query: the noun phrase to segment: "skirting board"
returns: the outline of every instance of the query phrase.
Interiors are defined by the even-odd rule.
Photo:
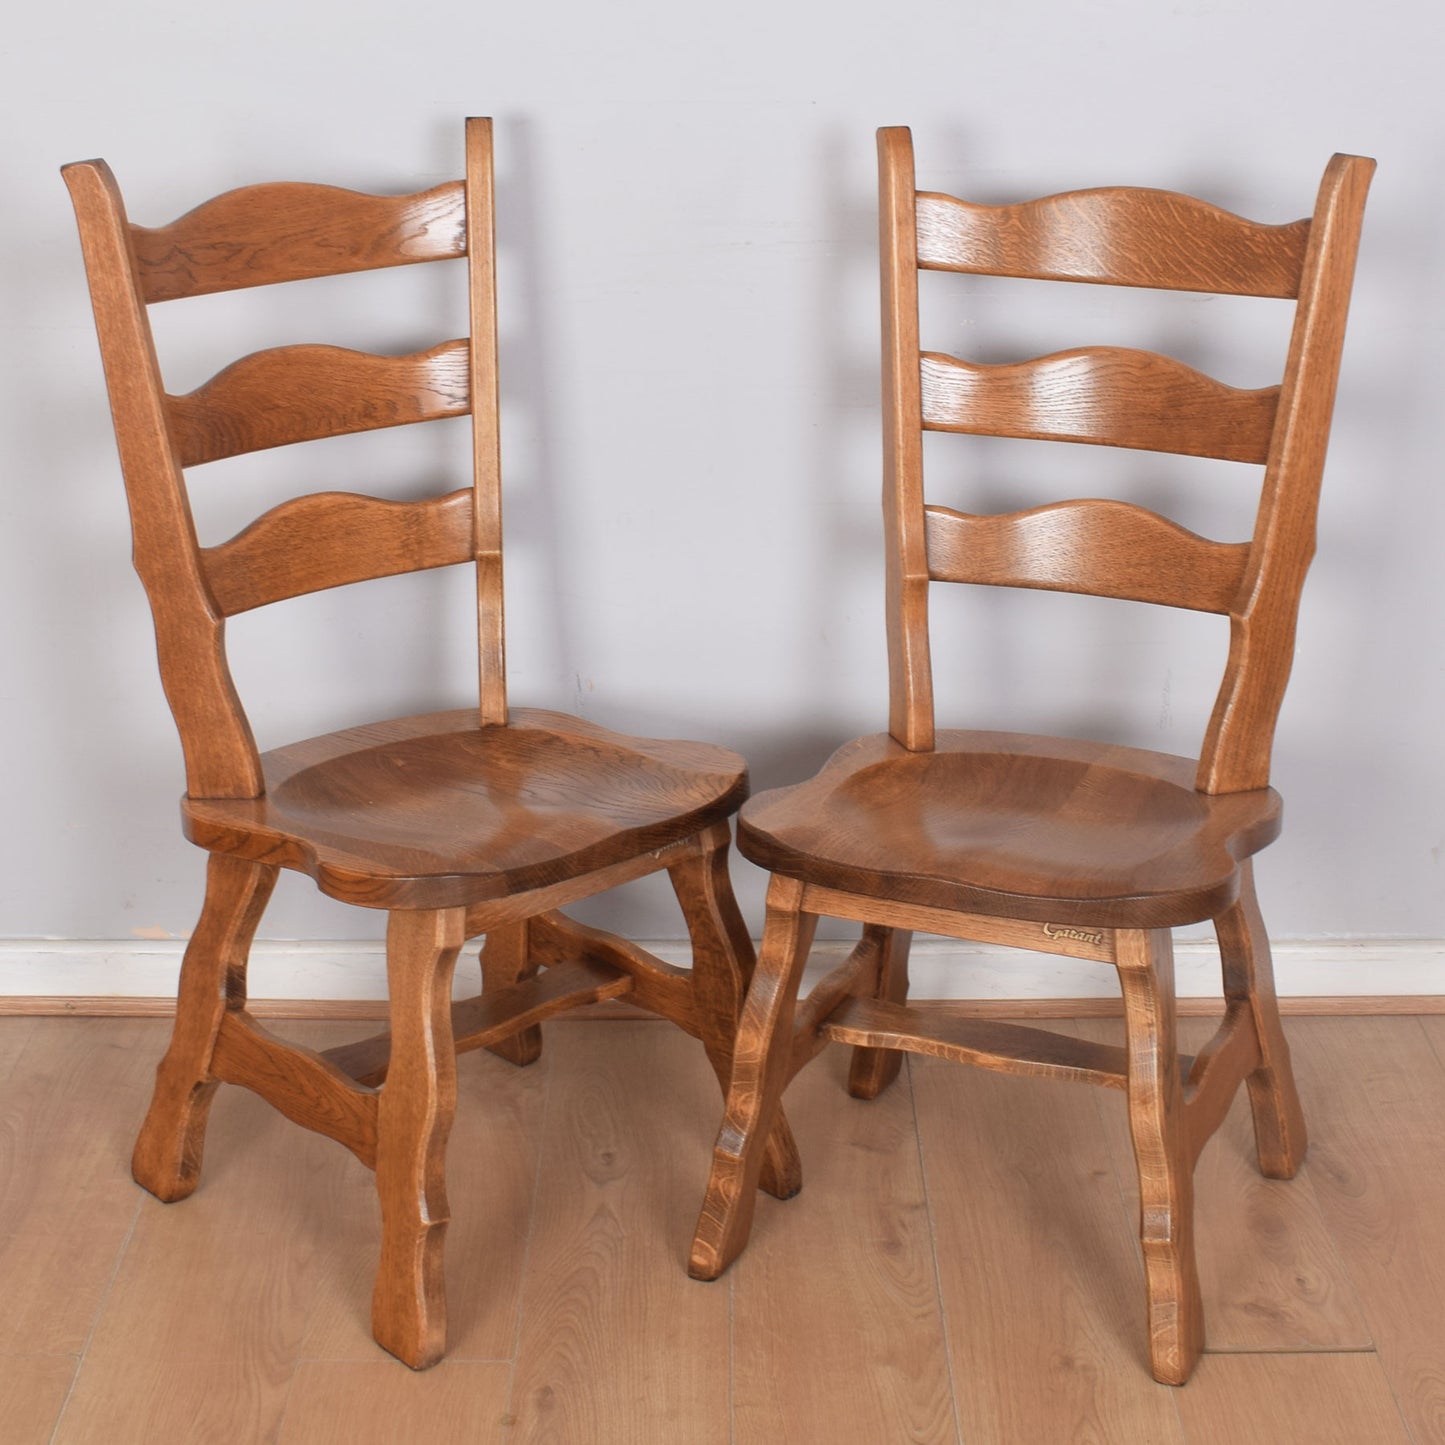
[[[184,939],[157,940],[0,940],[0,1013],[67,1012],[66,1000],[75,999],[77,1013],[101,999],[111,1002],[107,1011],[123,1011],[127,1000],[136,1000],[138,1013],[152,1011],[141,1002],[174,998]],[[911,996],[916,999],[961,1000],[986,1004],[990,1012],[1006,1002],[1037,1006],[1055,1000],[1117,1000],[1119,988],[1112,968],[1097,963],[940,939],[915,939],[910,959]],[[1277,941],[1273,947],[1277,985],[1281,998],[1360,999],[1362,1012],[1393,996],[1410,999],[1416,1012],[1424,995],[1445,998],[1445,940],[1324,940]],[[358,1013],[386,996],[384,946],[379,940],[353,941],[258,941],[252,951],[249,994],[256,1000],[308,1002],[307,1013],[326,1001],[336,1003],[335,1015]],[[1211,939],[1178,939],[1175,945],[1177,986],[1182,999],[1219,998],[1218,955]],[[840,963],[850,947],[845,942],[817,943],[808,972],[815,977]],[[457,995],[477,992],[474,944],[457,967]],[[685,965],[691,960],[687,944],[674,940],[644,945],[668,962]]]

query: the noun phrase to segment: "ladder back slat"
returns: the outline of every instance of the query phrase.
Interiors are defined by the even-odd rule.
[[[420,193],[390,198],[308,183],[275,183],[240,188],[214,198],[162,228],[131,226],[130,232],[143,298],[150,303],[266,284],[465,256],[466,250],[463,185],[451,182]]]
[[[1077,500],[1009,514],[986,516],[967,514],[932,505],[925,510],[930,576],[935,580],[1019,587],[1113,597],[1226,615],[1238,599],[1248,560],[1248,543],[1223,543],[1203,538],[1146,509],[1113,500]]]
[[[410,356],[390,357],[325,345],[305,345],[268,349],[240,359],[190,394],[166,397],[172,437],[180,465],[191,466],[239,454],[315,439],[467,414],[470,404],[468,346],[459,339]]]
[[[917,195],[918,262],[920,267],[1030,278],[1284,298],[1297,296],[1310,223],[1308,219],[1277,226],[1255,223],[1194,198],[1162,190],[1103,188],[1066,193],[1013,205],[985,206],[926,191]]]
[[[922,422],[927,429],[989,435],[1069,441],[1263,463],[1268,453],[1280,388],[1239,390],[1158,353],[1113,347],[1091,347],[1010,364],[978,364],[935,353],[921,354]]]
[[[472,494],[469,488],[421,501],[401,502],[350,493],[323,493],[294,498],[268,511],[233,539],[201,552],[206,581],[223,615],[232,616],[269,603],[350,583],[470,561],[472,550]]]

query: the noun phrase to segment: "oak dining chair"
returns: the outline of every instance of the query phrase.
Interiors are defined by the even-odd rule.
[[[729,818],[748,791],[743,758],[716,745],[627,737],[566,714],[507,705],[504,653],[491,122],[466,122],[464,178],[411,195],[377,196],[313,184],[265,184],[229,191],[157,230],[130,223],[112,172],[98,159],[63,168],[77,216],[133,529],[134,559],[152,605],[162,681],[185,753],[184,833],[208,853],[205,901],[182,967],[174,1031],[133,1156],[134,1178],[162,1201],[181,1200],[197,1187],[209,1104],[220,1082],[252,1088],[295,1123],[337,1140],[375,1172],[382,1222],[371,1326],[379,1344],[413,1368],[434,1364],[446,1348],[442,1253],[448,1215],[443,1162],[457,1095],[455,1054],[484,1047],[520,1066],[538,1058],[541,1020],[582,1003],[623,997],[696,1035],[724,1085],[752,947],[728,883]],[[225,619],[316,590],[466,562],[475,568],[480,702],[454,710],[366,723],[260,754],[227,667]],[[147,308],[192,296],[447,259],[467,267],[470,334],[410,355],[377,355],[323,345],[290,345],[249,354],[186,395],[165,390]],[[246,955],[281,867],[309,874],[324,895],[385,913],[390,1030],[320,1053],[276,1038],[246,1007]],[[395,500],[341,491],[300,495],[275,506],[227,542],[199,542],[187,488],[201,466],[262,448],[470,414],[472,467],[468,485],[425,500]],[[558,909],[629,880],[666,871],[694,948],[692,970],[670,966],[628,941],[571,920]],[[464,943],[483,934],[480,996],[453,1004],[451,978]],[[764,1171],[765,1186],[784,1196],[796,1188],[796,1155],[783,1125]]]
[[[1314,546],[1316,508],[1371,160],[1339,154],[1329,162],[1311,219],[1263,226],[1172,191],[1091,189],[1013,205],[982,205],[916,189],[910,131],[880,130],[887,632],[891,683],[890,732],[845,743],[812,780],[755,797],[739,815],[739,851],[771,872],[763,945],[744,1008],[727,1105],[689,1266],[696,1277],[716,1278],[747,1242],[767,1137],[788,1082],[831,1041],[853,1045],[849,1091],[867,1100],[888,1087],[906,1050],[1009,1073],[1104,1086],[1125,1093],[1139,1175],[1151,1371],[1163,1383],[1185,1382],[1203,1346],[1203,1316],[1192,1239],[1192,1173],[1200,1152],[1246,1081],[1262,1173],[1288,1179],[1302,1163],[1307,1137],[1281,1026],[1250,858],[1280,831],[1280,798],[1268,784],[1273,733],[1290,666],[1300,590]],[[1226,672],[1197,760],[1068,737],[935,729],[927,606],[935,581],[1080,593],[1215,613],[1230,619]],[[982,364],[919,349],[919,269],[1295,300],[1282,383],[1241,391],[1158,353],[1098,345],[1011,363]],[[1226,459],[1263,467],[1258,513],[1249,541],[1211,541],[1135,504],[1091,498],[985,516],[924,503],[922,435],[927,431],[1072,442]],[[914,930],[1102,962],[1118,970],[1127,1042],[1121,1048],[907,1002],[907,957]],[[1170,929],[1209,921],[1218,935],[1226,1007],[1222,1026],[1195,1058],[1177,1051]],[[799,982],[819,915],[861,922],[862,938],[846,962],[798,1002]]]

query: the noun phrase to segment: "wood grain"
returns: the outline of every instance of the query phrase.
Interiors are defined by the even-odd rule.
[[[789,1094],[791,1119],[809,1162],[808,1189],[795,1205],[760,1202],[756,1238],[733,1272],[733,1420],[736,1445],[768,1445],[784,1439],[803,1445],[848,1441],[910,1441],[954,1445],[957,1437],[944,1331],[914,1124],[914,1101],[906,1075],[878,1102],[865,1107],[842,1097],[846,1057],[835,1050]],[[857,1389],[846,1383],[855,1370]]]
[[[1376,1356],[1370,1354],[1218,1356],[1205,1359],[1189,1389],[1179,1393],[1178,1407],[1189,1445],[1371,1445],[1412,1445]]]
[[[1372,1342],[1348,1273],[1334,1247],[1315,1195],[1311,1169],[1289,1183],[1262,1177],[1256,1164],[1248,1108],[1242,1092],[1195,1169],[1198,1262],[1211,1352],[1349,1351],[1369,1349]],[[1137,1174],[1125,1111],[1109,1096],[1097,1095],[1102,1136],[1130,1218],[1137,1214]],[[1179,1029],[1182,1047],[1201,1049],[1211,1030],[1204,1020],[1186,1020]],[[1122,1037],[1118,1023],[1074,1024],[1076,1032],[1104,1044]]]
[[[466,253],[462,183],[453,181],[420,193],[393,198],[306,183],[271,183],[238,188],[204,203],[168,225],[156,228],[130,226],[129,233],[145,300],[150,303],[239,288],[460,256]]]
[[[1179,290],[1291,298],[1297,294],[1310,224],[1308,218],[1277,226],[1252,222],[1192,197],[1155,189],[1108,187],[1066,193],[1010,205],[981,205],[931,191],[917,194],[918,265],[925,268]]]
[[[75,1374],[77,1363],[73,1357],[62,1355],[0,1355],[0,1437],[10,1445],[48,1445]]]
[[[1018,363],[978,364],[931,352],[920,356],[921,426],[930,430],[1095,444],[1261,463],[1268,453],[1279,396],[1278,386],[1246,391],[1230,387],[1164,355],[1115,347],[1080,348]]]
[[[1445,1295],[1445,1155],[1439,1147],[1445,1108],[1445,1071],[1426,1034],[1427,1027],[1442,1042],[1435,1020],[1298,1020],[1290,1028],[1302,1095],[1309,1101],[1318,1125],[1307,1170],[1332,1238],[1356,1290],[1383,1369],[1414,1441],[1445,1442],[1445,1346],[1439,1326],[1440,1301]]]
[[[503,1362],[447,1362],[422,1380],[382,1361],[344,1362],[306,1360],[300,1366],[292,1383],[277,1445],[400,1445],[404,1441],[467,1442],[471,1445],[501,1445],[506,1435],[510,1366]]]
[[[1184,1445],[1170,1391],[1150,1380],[1146,1367],[1143,1295],[1137,1259],[1112,1175],[1099,1167],[1094,1093],[913,1058],[910,1067],[961,1439],[968,1441],[1148,1441],[1152,1445]]]
[[[369,579],[466,562],[471,556],[472,494],[461,490],[416,502],[401,502],[350,493],[320,493],[292,499],[265,513],[230,541],[201,551],[206,582],[221,611],[228,617],[286,598]]]
[[[4,1282],[4,1309],[0,1313],[0,1356],[38,1354],[74,1356],[83,1350],[139,1203],[125,1167],[131,1135],[146,1098],[155,1047],[164,1035],[157,1025],[139,1021],[33,1020],[22,1025],[28,1046],[16,1057],[0,1093],[0,1277]]]
[[[189,467],[235,455],[323,438],[465,415],[470,406],[466,342],[452,340],[413,355],[393,357],[322,345],[296,345],[256,352],[236,362],[190,393],[166,398],[171,433],[180,465]]]
[[[1271,789],[1214,797],[1196,791],[1192,760],[1116,746],[1028,735],[940,730],[931,752],[909,752],[886,734],[858,739],[841,747],[815,777],[794,787],[760,794],[743,807],[738,825],[738,848],[749,860],[781,874],[850,894],[909,904],[1047,925],[1052,934],[1070,928],[1102,945],[1109,928],[1177,926],[1213,917],[1233,904],[1240,887],[1238,862],[1273,840],[1279,828],[1279,797]],[[876,912],[877,921],[925,928],[894,911]],[[1029,945],[1047,951],[1058,941],[1041,929]]]
[[[687,1445],[725,1445],[729,1438],[729,1294],[727,1286],[704,1288],[687,1279],[681,1265],[707,1151],[699,1120],[716,1118],[716,1083],[700,1049],[676,1031],[619,1023],[602,1030],[572,1026],[546,1060],[557,1106],[549,1110],[538,1176],[538,1206],[529,1247],[511,1407],[513,1445],[656,1439]]]
[[[1026,511],[987,516],[967,514],[932,505],[925,509],[930,577],[936,580],[1092,594],[1227,615],[1238,593],[1247,559],[1248,546],[1216,542],[1196,535],[1147,510],[1126,503],[1090,500],[1054,504]]]

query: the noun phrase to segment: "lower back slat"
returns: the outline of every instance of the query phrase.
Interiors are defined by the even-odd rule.
[[[211,592],[224,615],[231,616],[275,601],[354,582],[464,562],[471,559],[473,496],[469,488],[422,501],[399,502],[351,493],[321,493],[295,498],[272,509],[227,543],[201,551],[203,566]]]
[[[1091,594],[1223,614],[1230,612],[1242,585],[1249,549],[1246,543],[1223,543],[1203,538],[1152,512],[1130,504],[1104,500],[1074,500],[1022,512],[990,516],[971,515],[936,506],[926,508],[926,540],[930,579]]]

